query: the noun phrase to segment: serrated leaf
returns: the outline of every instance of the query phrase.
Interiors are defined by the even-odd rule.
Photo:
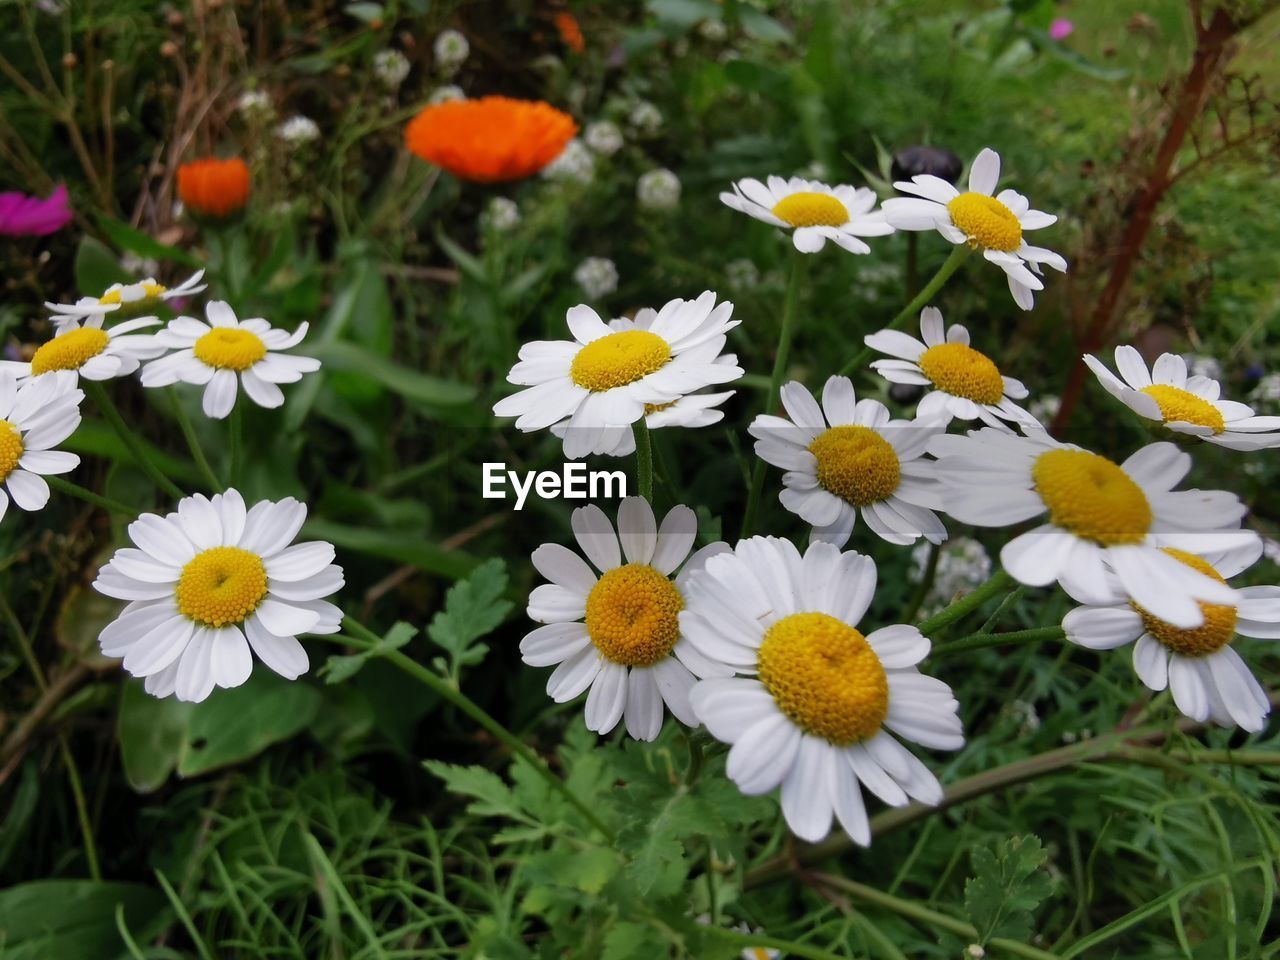
[[[984,945],[995,937],[1026,941],[1032,933],[1032,912],[1052,893],[1053,883],[1048,874],[1040,869],[1048,858],[1037,836],[1028,835],[1009,838],[992,849],[983,847],[973,850],[971,863],[974,874],[965,884],[965,905],[970,921],[978,931],[978,943]]]
[[[621,921],[613,925],[605,936],[601,960],[647,960],[668,955],[670,947],[653,927],[630,921]]]
[[[318,672],[324,679],[327,684],[336,684],[346,681],[358,673],[368,660],[385,652],[397,649],[408,643],[418,632],[417,628],[407,623],[397,622],[374,647],[354,655],[330,656]]]
[[[658,899],[672,895],[678,892],[689,870],[689,865],[685,859],[685,848],[681,842],[659,833],[647,832],[633,852],[626,871],[628,877],[641,895]]]
[[[475,640],[488,634],[503,622],[514,605],[502,597],[509,583],[504,562],[498,558],[492,558],[478,565],[466,579],[452,586],[446,594],[444,609],[437,613],[427,628],[427,634],[432,641],[452,654],[458,663],[476,663],[483,657],[471,645]]]
[[[462,796],[473,798],[473,802],[466,807],[467,811],[478,816],[504,817],[522,822],[529,822],[515,794],[503,780],[491,771],[478,766],[465,766],[430,760],[423,762],[426,769],[444,782],[447,789]]]

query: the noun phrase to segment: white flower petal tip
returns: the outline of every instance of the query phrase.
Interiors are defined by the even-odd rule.
[[[744,793],[756,796],[780,787],[784,817],[795,836],[816,843],[837,823],[860,845],[871,842],[863,788],[890,805],[939,802],[943,793],[935,775],[900,742],[906,740],[932,749],[955,750],[964,743],[957,702],[947,685],[918,671],[917,665],[929,651],[929,641],[913,626],[895,625],[864,633],[858,625],[872,600],[876,584],[876,567],[869,557],[822,542],[813,542],[802,555],[789,541],[755,536],[711,558],[690,579],[681,623],[693,660],[705,665],[690,697],[694,712],[712,735],[731,746],[725,771]]]
[[[0,521],[4,516],[10,501],[22,511],[42,510],[50,498],[50,486],[43,477],[68,473],[80,463],[77,454],[53,449],[73,434],[82,421],[79,406],[85,394],[76,387],[77,377],[67,372],[55,372],[40,376],[17,378],[11,370],[0,368]]]
[[[292,544],[306,517],[306,507],[294,500],[261,501],[248,508],[237,490],[229,489],[222,495],[185,497],[170,515],[143,514],[127,528],[133,546],[119,549],[100,570],[93,586],[104,595],[128,601],[121,614],[101,631],[99,642],[103,655],[122,658],[125,671],[145,679],[148,693],[191,701],[203,700],[217,687],[235,687],[251,674],[254,654],[270,669],[291,681],[307,671],[310,659],[296,637],[304,633],[332,633],[338,631],[343,612],[325,599],[344,585],[342,568],[332,563],[334,547],[324,542]]]

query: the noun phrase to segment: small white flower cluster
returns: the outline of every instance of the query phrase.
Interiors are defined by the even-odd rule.
[[[573,138],[556,158],[542,170],[542,176],[552,181],[565,182],[589,183],[594,178],[595,162],[592,153],[579,138]]]
[[[438,87],[432,92],[428,99],[428,103],[433,105],[445,102],[461,100],[467,99],[465,93],[460,86],[452,84],[446,84]]]
[[[738,292],[748,291],[759,285],[761,278],[759,269],[752,259],[738,258],[726,263],[724,270],[727,284],[732,289]]]
[[[927,617],[948,605],[956,597],[968,592],[989,579],[992,568],[991,559],[980,542],[968,537],[953,537],[938,547],[939,553],[933,582],[921,607],[921,615]],[[929,545],[919,542],[912,551],[912,566],[909,575],[912,582],[921,583],[928,563]]]
[[[516,202],[506,197],[493,197],[482,216],[482,226],[495,232],[501,233],[509,231],[519,224],[521,219],[520,211]]]
[[[669,211],[678,208],[681,196],[681,183],[675,173],[668,169],[661,168],[645,172],[638,178],[636,189],[638,203],[642,209],[657,211]]]
[[[599,257],[589,257],[582,261],[574,272],[574,279],[589,299],[599,299],[616,291],[619,277],[616,266],[612,260]]]
[[[664,123],[664,118],[661,112],[655,105],[648,101],[640,100],[635,103],[629,111],[627,120],[628,124],[637,134],[647,137],[651,137],[655,135],[661,130]]]
[[[284,121],[277,129],[276,134],[279,139],[292,146],[299,146],[311,143],[318,139],[321,131],[315,121],[301,114],[297,114]]]
[[[584,131],[583,138],[587,146],[597,154],[607,157],[611,156],[621,149],[624,144],[624,139],[621,131],[615,123],[606,119],[589,124]]]
[[[453,29],[446,29],[436,37],[433,48],[436,64],[444,75],[450,76],[458,70],[468,58],[470,50],[469,42],[461,32]]]
[[[375,54],[373,61],[373,69],[375,76],[382,85],[389,90],[395,90],[402,84],[410,71],[410,61],[400,50],[386,49]]]
[[[270,97],[265,91],[257,90],[248,90],[241,94],[236,103],[236,110],[247,120],[254,123],[270,121],[275,114],[274,105]]]

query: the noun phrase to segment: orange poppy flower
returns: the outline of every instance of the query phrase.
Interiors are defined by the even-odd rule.
[[[562,41],[573,52],[581,54],[585,49],[585,41],[583,33],[577,20],[570,12],[560,12],[554,18],[554,23]]]
[[[225,160],[209,157],[182,164],[177,171],[177,188],[179,196],[185,206],[196,214],[219,219],[228,217],[245,207],[250,194],[250,172],[244,161],[238,157]]]
[[[570,116],[541,101],[526,101],[497,96],[471,100],[446,101],[426,107],[408,125],[405,132],[405,144],[411,152],[463,179],[478,182],[495,182],[517,180],[535,174],[556,158],[577,132],[577,125]]]

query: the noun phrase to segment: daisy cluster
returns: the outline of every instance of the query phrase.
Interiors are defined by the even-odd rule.
[[[1270,708],[1266,695],[1231,644],[1236,635],[1280,638],[1280,587],[1234,588],[1226,582],[1260,557],[1261,539],[1242,527],[1246,506],[1230,492],[1180,488],[1193,457],[1165,439],[1145,445],[1120,463],[1054,438],[1026,407],[1031,391],[976,345],[969,330],[926,304],[912,333],[896,328],[907,314],[864,338],[875,375],[924,391],[911,417],[902,419],[837,373],[815,391],[775,370],[776,399],[748,426],[759,461],[783,470],[778,501],[811,529],[806,548],[772,535],[701,545],[694,511],[678,504],[659,521],[648,498],[625,499],[614,522],[596,505],[579,508],[572,516],[574,548],[548,542],[533,553],[533,566],[547,580],[529,595],[528,616],[539,624],[520,644],[526,664],[553,668],[546,692],[561,704],[585,694],[585,724],[602,735],[621,725],[633,739],[654,740],[668,711],[680,724],[702,726],[728,746],[726,774],[747,795],[778,791],[785,820],[797,837],[816,842],[837,823],[858,844],[871,840],[864,791],[891,805],[941,802],[940,781],[908,746],[954,751],[965,744],[958,703],[947,684],[921,671],[932,643],[914,624],[865,622],[878,583],[875,560],[848,545],[856,536],[937,552],[948,539],[947,522],[1021,529],[998,550],[1004,574],[1029,587],[1059,586],[1079,604],[1062,622],[1066,640],[1096,650],[1133,643],[1135,672],[1151,690],[1170,688],[1177,708],[1194,720],[1259,731]],[[548,430],[562,441],[566,457],[629,455],[656,428],[718,423],[732,391],[710,392],[745,375],[728,345],[734,306],[710,292],[608,321],[584,305],[567,312],[568,340],[528,342],[507,377],[519,390],[493,407],[524,432]],[[934,231],[1003,270],[1016,305],[1031,310],[1046,267],[1066,271],[1064,258],[1024,237],[1057,221],[1012,189],[1000,189],[1000,158],[988,148],[971,163],[966,191],[927,173],[894,184],[903,196],[879,204],[871,189],[792,178],[741,179],[720,197],[726,206],[787,232],[799,254],[816,254],[830,242],[850,254],[870,254],[874,239],[899,231]],[[1133,411],[1183,437],[1248,451],[1280,444],[1280,418],[1255,416],[1245,404],[1220,399],[1219,384],[1166,354],[1149,370],[1131,346],[1116,351],[1120,378],[1087,356],[1104,387]],[[992,568],[981,543],[961,537],[959,547],[918,565],[942,572],[948,593],[971,592]]]

